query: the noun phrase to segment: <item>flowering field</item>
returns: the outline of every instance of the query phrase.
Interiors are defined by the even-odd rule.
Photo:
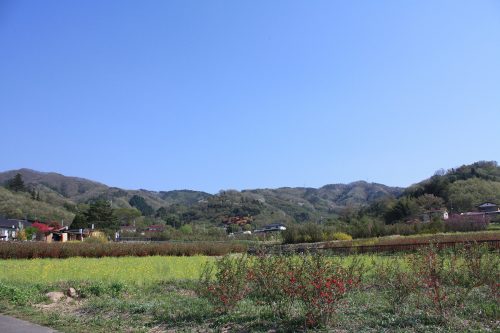
[[[32,259],[0,260],[0,281],[15,281],[21,283],[54,283],[68,281],[92,281],[130,283],[139,285],[157,282],[187,279],[197,279],[200,275],[202,268],[207,261],[214,260],[210,257],[204,256],[180,257],[152,256],[150,257],[125,257],[85,258],[77,257],[65,259]]]

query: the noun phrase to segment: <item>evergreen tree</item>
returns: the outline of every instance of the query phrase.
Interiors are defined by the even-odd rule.
[[[109,231],[116,231],[119,227],[119,223],[117,218],[114,213],[109,201],[100,199],[91,203],[89,209],[86,213],[87,226],[88,225],[94,224],[95,228],[104,230]]]
[[[150,216],[154,214],[155,212],[153,208],[149,205],[148,205],[143,197],[136,195],[135,195],[129,200],[129,204],[133,207],[137,208],[144,216]]]
[[[7,184],[7,188],[15,192],[24,191],[26,191],[26,188],[24,182],[20,173],[17,173],[12,179],[8,180]]]
[[[86,212],[87,211],[83,211],[79,210],[80,211],[77,211],[73,220],[70,226],[72,230],[73,229],[84,229],[89,227],[90,226],[88,223]]]

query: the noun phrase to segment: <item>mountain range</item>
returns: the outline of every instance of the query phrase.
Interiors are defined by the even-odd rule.
[[[229,190],[214,194],[199,191],[185,190],[163,191],[151,191],[143,189],[129,190],[113,187],[87,179],[67,176],[51,172],[42,172],[29,169],[18,169],[0,173],[0,184],[5,184],[17,174],[20,174],[27,188],[39,197],[38,203],[27,193],[14,193],[0,187],[0,214],[18,218],[26,217],[53,220],[63,219],[70,220],[74,215],[76,206],[97,199],[110,200],[114,208],[131,208],[131,200],[134,196],[143,198],[145,203],[155,211],[163,207],[163,210],[171,213],[181,211],[185,214],[192,210],[200,212],[212,212],[201,219],[206,220],[220,220],[225,215],[252,214],[257,222],[269,222],[278,216],[285,222],[299,222],[307,220],[324,218],[337,214],[345,209],[356,209],[370,204],[379,199],[398,197],[404,190],[403,188],[386,186],[381,184],[359,181],[347,184],[330,184],[320,188],[288,187],[273,189],[255,189],[239,191]]]
[[[0,197],[0,215],[11,218],[25,218],[51,221],[56,220],[72,221],[76,214],[85,213],[91,202],[100,199],[107,200],[115,210],[125,217],[121,222],[127,224],[133,216],[142,216],[143,223],[166,223],[177,227],[184,224],[217,225],[231,218],[250,217],[255,226],[276,222],[285,223],[296,223],[334,221],[343,216],[345,221],[349,221],[349,216],[369,215],[390,224],[404,221],[428,209],[445,208],[453,214],[474,210],[477,205],[485,201],[500,202],[500,168],[496,161],[481,161],[475,163],[437,172],[432,176],[406,188],[392,187],[381,184],[359,181],[346,184],[330,184],[319,188],[301,187],[286,187],[271,189],[226,190],[215,194],[189,190],[159,191],[121,189],[83,178],[71,177],[51,172],[41,172],[29,169],[12,170],[0,173]],[[7,189],[9,183],[17,174],[21,175],[26,191],[15,191]]]

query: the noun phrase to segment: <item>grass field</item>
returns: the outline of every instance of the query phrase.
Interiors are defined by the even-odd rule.
[[[150,332],[268,332],[305,331],[305,323],[295,315],[286,320],[277,317],[273,310],[251,295],[239,302],[235,309],[227,313],[218,313],[209,299],[198,296],[200,274],[206,262],[215,262],[216,258],[204,256],[180,257],[151,256],[145,257],[70,258],[66,259],[18,259],[0,260],[0,312],[12,315],[55,328],[62,332]],[[413,294],[396,311],[387,294],[390,290],[384,287],[376,273],[376,266],[382,263],[398,261],[406,264],[410,255],[363,255],[326,258],[347,267],[357,260],[363,267],[363,282],[360,288],[350,293],[339,305],[334,324],[314,330],[333,332],[489,332],[500,330],[498,301],[485,286],[473,289],[467,296],[467,301],[461,306],[447,310],[446,317],[434,315],[432,303],[426,304],[422,294]],[[44,295],[51,291],[66,291],[71,286],[77,290],[79,297],[52,303]],[[488,270],[488,274],[498,274],[498,266],[496,272]],[[299,307],[293,311],[305,311]],[[233,259],[242,255],[232,255]]]

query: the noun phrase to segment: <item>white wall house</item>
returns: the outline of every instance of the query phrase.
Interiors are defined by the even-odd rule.
[[[26,221],[13,219],[7,219],[0,217],[0,241],[9,241],[15,239],[19,230],[28,226],[32,224]]]
[[[5,240],[3,241],[11,240],[16,237],[16,230],[15,226],[8,227],[6,226],[0,226],[0,241]]]

